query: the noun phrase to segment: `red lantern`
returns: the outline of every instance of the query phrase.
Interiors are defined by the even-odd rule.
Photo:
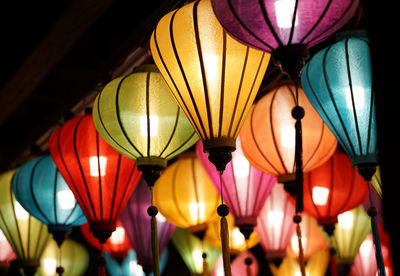
[[[52,134],[49,141],[49,146],[50,152],[60,172],[74,194],[89,223],[90,230],[101,243],[104,243],[116,228],[116,221],[131,195],[141,176],[140,172],[137,170],[135,161],[120,154],[104,141],[97,132],[92,119],[92,115],[84,115],[73,118],[57,129]]]

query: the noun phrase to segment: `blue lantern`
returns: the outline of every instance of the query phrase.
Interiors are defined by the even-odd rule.
[[[303,69],[301,76],[301,83],[306,95],[314,107],[336,137],[343,148],[350,157],[354,166],[361,167],[378,164],[376,123],[375,116],[375,97],[372,88],[372,76],[369,40],[365,37],[347,37],[315,54]]]
[[[45,155],[34,159],[22,165],[16,172],[12,181],[12,188],[17,200],[30,214],[38,219],[42,222],[48,225],[49,232],[53,234],[53,237],[60,246],[62,242],[74,226],[79,226],[87,221],[73,194],[69,187],[60,173],[57,169],[51,155]]]
[[[108,273],[112,276],[145,276],[143,269],[137,262],[137,257],[135,252],[132,248],[128,253],[128,256],[123,259],[121,263],[114,259],[106,252],[103,253],[107,261],[106,266]],[[162,273],[166,265],[168,258],[168,248],[165,248],[162,252],[160,256],[160,272]],[[154,275],[151,271],[149,275]]]

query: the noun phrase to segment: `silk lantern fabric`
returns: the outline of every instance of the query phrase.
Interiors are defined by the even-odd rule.
[[[0,228],[9,242],[17,258],[17,265],[24,268],[26,275],[33,275],[40,264],[40,258],[47,244],[51,237],[47,230],[47,226],[29,214],[16,199],[11,186],[12,178],[15,174],[15,170],[11,170],[0,174],[0,187],[3,192],[0,195]]]
[[[219,21],[227,32],[243,43],[250,46],[263,51],[270,52],[276,49],[284,46],[301,44],[311,47],[326,39],[348,22],[354,14],[359,2],[358,0],[325,0],[316,2],[312,0],[301,1],[297,0],[268,0],[260,1],[252,0],[248,1],[232,0],[212,0],[213,9]]]
[[[316,218],[321,225],[334,224],[337,222],[337,216],[342,213],[356,207],[364,202],[368,196],[368,187],[362,177],[358,172],[356,168],[352,167],[351,159],[344,153],[337,150],[328,161],[304,175],[304,182],[303,187],[304,193],[304,208],[305,212]]]
[[[292,109],[296,106],[296,89],[294,85],[286,82],[278,83],[276,87],[272,89],[255,104],[249,114],[241,131],[240,136],[242,143],[242,149],[244,154],[250,163],[259,170],[274,176],[278,176],[278,182],[282,182],[295,179],[295,120],[291,114]],[[303,107],[305,111],[305,115],[302,121],[302,129],[303,149],[302,153],[303,163],[303,171],[306,172],[311,170],[326,162],[335,151],[337,144],[337,140],[320,117],[306,97],[303,90],[299,87],[298,92],[298,99],[299,105]]]
[[[139,182],[126,206],[121,214],[120,219],[126,231],[126,233],[134,250],[135,250],[138,264],[143,266],[146,265],[151,266],[153,261],[151,243],[151,231],[150,233],[149,228],[151,217],[147,214],[147,210],[151,203],[151,192],[147,186],[146,181],[142,178]],[[159,212],[156,217],[157,223],[157,231],[158,237],[159,251],[161,254],[169,242],[172,234],[175,229],[175,225],[169,223]]]
[[[78,204],[73,194],[61,174],[57,169],[51,155],[44,155],[27,162],[18,168],[13,178],[12,185],[15,196],[21,205],[32,215],[47,225],[51,233],[59,231],[63,231],[67,232],[72,231],[72,227],[81,225],[86,222],[86,218]]]
[[[0,274],[4,275],[5,274],[1,274],[3,272],[5,273],[9,266],[11,261],[12,261],[17,258],[16,257],[14,252],[10,244],[4,234],[2,230],[0,230]]]
[[[372,75],[370,45],[368,39],[361,37],[348,37],[337,42],[315,54],[305,66],[301,76],[301,83],[307,96],[311,103],[336,137],[340,144],[352,160],[353,165],[370,164],[378,164],[375,104],[375,98],[372,86]]]
[[[77,201],[90,224],[95,228],[112,232],[115,228],[116,221],[137,184],[140,178],[141,173],[137,170],[135,162],[129,158],[120,154],[111,147],[98,133],[93,122],[92,115],[88,114],[72,118],[53,132],[49,141],[49,146],[50,152],[57,167],[75,196]]]
[[[207,154],[204,154],[202,142],[196,143],[196,153],[200,161],[218,192],[223,195],[226,202],[235,219],[235,226],[247,225],[251,225],[255,226],[257,222],[257,217],[267,198],[276,182],[276,178],[260,171],[250,164],[244,155],[241,149],[240,139],[236,139],[236,151],[232,153],[232,160],[227,165],[222,176],[222,190],[221,192],[220,174],[208,159]]]
[[[150,47],[155,63],[168,84],[178,103],[181,107],[203,142],[206,150],[213,148],[224,147],[234,148],[236,139],[246,116],[254,100],[269,62],[270,55],[266,53],[247,47],[229,36],[219,23],[213,12],[210,0],[202,0],[189,3],[178,9],[172,11],[161,18],[151,36]]]

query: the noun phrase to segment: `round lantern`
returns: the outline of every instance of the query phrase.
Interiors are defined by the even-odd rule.
[[[208,223],[217,220],[216,208],[220,202],[220,198],[205,170],[196,156],[195,152],[186,152],[178,157],[177,161],[168,166],[156,183],[154,187],[154,203],[159,206],[160,212],[168,221],[180,228],[189,229],[191,233],[202,232],[204,235]]]
[[[11,170],[0,174],[0,187],[2,191],[0,194],[0,227],[11,246],[17,258],[17,265],[22,268],[27,276],[33,276],[40,264],[40,258],[48,242],[51,237],[47,230],[47,226],[29,214],[20,204],[16,199],[13,193],[11,185],[12,179],[15,173],[15,170]]]
[[[153,273],[145,274],[142,266],[138,264],[136,253],[133,249],[130,249],[127,256],[122,261],[122,263],[117,260],[113,259],[106,251],[104,255],[107,261],[106,267],[108,272],[110,276],[144,276],[146,275],[153,276]],[[160,256],[160,270],[161,274],[164,270],[168,259],[168,250],[166,247],[162,252]]]
[[[235,224],[243,234],[246,239],[249,238],[257,222],[257,217],[267,198],[276,182],[276,178],[260,171],[250,164],[242,152],[239,137],[236,142],[237,147],[235,152],[232,153],[232,160],[227,165],[222,178],[222,191],[220,183],[220,174],[211,163],[207,160],[207,156],[203,151],[203,147],[201,142],[196,143],[196,153],[199,159],[220,195],[224,195],[225,201],[233,215]]]
[[[258,275],[259,267],[257,259],[254,256],[250,251],[244,251],[235,258],[232,263],[232,275],[235,276],[244,276],[242,275],[251,276],[256,276]]]
[[[43,253],[43,254],[40,260],[40,264],[39,272],[41,276],[55,276],[60,274],[57,270],[57,268],[60,264],[63,268],[62,276],[69,276],[84,275],[89,265],[89,252],[84,246],[79,243],[71,239],[67,239],[62,243],[61,247],[58,246],[56,242],[50,241]],[[59,254],[60,247],[62,252],[61,257]]]
[[[358,0],[348,0],[318,1],[318,4],[311,0],[302,1],[294,0],[271,0],[259,1],[253,0],[242,2],[244,1],[234,0],[230,1],[226,0],[212,0],[213,9],[217,18],[227,32],[240,41],[245,44],[260,50],[272,53],[273,59],[277,61],[284,71],[294,76],[301,70],[304,60],[308,58],[308,48],[313,46],[326,39],[349,21],[358,6]]]
[[[204,275],[204,273],[210,273],[213,269],[217,259],[221,252],[220,250],[199,239],[188,231],[177,227],[172,237],[172,242],[175,247],[189,270],[193,276],[200,275]]]
[[[60,246],[62,242],[71,231],[73,227],[78,226],[86,222],[86,218],[78,204],[72,192],[56,167],[55,163],[50,155],[46,155],[34,159],[22,165],[16,172],[13,178],[12,185],[13,191],[19,203],[32,215],[48,226],[48,231],[53,234],[53,237]]]
[[[276,184],[273,188],[271,193],[267,199],[257,219],[257,226],[255,227],[255,231],[266,254],[267,259],[271,261],[277,261],[278,263],[286,256],[286,249],[295,230],[296,226],[292,219],[295,214],[295,208],[293,204],[287,196],[282,184]]]
[[[109,239],[104,243],[100,243],[98,240],[90,230],[90,224],[86,223],[80,226],[80,231],[85,240],[92,246],[97,249],[103,251],[110,253],[111,256],[116,259],[121,260],[127,256],[128,252],[132,247],[125,230],[120,220],[117,220],[116,225],[116,229],[112,233]]]
[[[239,227],[235,226],[235,219],[230,213],[227,217],[228,224],[229,238],[229,249],[231,254],[236,255],[240,254],[242,252],[255,246],[259,241],[255,232],[253,232],[249,235],[247,239],[239,229]],[[220,225],[218,221],[209,222],[207,230],[203,239],[207,242],[212,246],[217,248],[221,248]]]
[[[305,212],[316,218],[319,224],[329,227],[337,222],[337,217],[339,214],[354,208],[363,203],[368,198],[368,189],[362,177],[358,174],[357,169],[353,168],[349,157],[344,153],[337,150],[328,161],[304,175],[304,208]]]
[[[132,246],[136,253],[137,263],[142,266],[146,274],[152,269],[152,261],[151,232],[147,230],[151,219],[147,214],[147,210],[151,203],[151,193],[148,188],[145,180],[141,179],[123,211],[121,214],[120,219],[125,229]],[[167,221],[159,212],[156,216],[157,221],[158,247],[159,252],[163,252],[170,240],[172,234],[175,229],[175,226]]]
[[[342,271],[342,273],[348,273],[354,261],[354,259],[359,250],[360,246],[367,236],[371,231],[371,226],[369,222],[369,218],[367,214],[361,205],[351,210],[347,211],[343,213],[338,216],[338,222],[335,228],[333,236],[333,241],[336,254],[339,271]]]
[[[0,232],[0,275],[7,275],[7,272],[10,265],[10,262],[17,258],[16,257],[10,244],[1,229]]]
[[[104,243],[116,228],[116,221],[140,178],[140,173],[137,169],[134,161],[120,154],[111,147],[97,132],[91,115],[87,114],[82,116],[74,117],[58,128],[52,134],[49,141],[49,146],[50,152],[58,169],[69,186],[88,221],[90,226],[90,230],[101,243]]]

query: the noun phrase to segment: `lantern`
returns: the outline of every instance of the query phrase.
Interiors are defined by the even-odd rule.
[[[41,276],[53,276],[60,275],[57,269],[57,265],[62,265],[63,269],[62,275],[67,276],[84,275],[89,265],[89,253],[87,249],[82,245],[76,241],[70,239],[66,239],[61,245],[62,256],[59,255],[59,247],[56,242],[50,241],[45,250],[40,260],[41,266],[40,264],[39,272]]]
[[[343,213],[338,216],[338,222],[335,228],[333,236],[333,243],[336,251],[337,261],[339,267],[339,271],[346,275],[349,272],[352,265],[362,243],[367,236],[371,232],[371,228],[368,216],[361,205]]]
[[[234,217],[235,224],[248,240],[257,222],[257,217],[264,204],[266,199],[276,182],[276,178],[260,171],[250,164],[244,155],[241,149],[239,137],[236,142],[237,147],[236,151],[232,153],[232,160],[227,165],[222,178],[222,191],[220,184],[220,174],[208,160],[206,155],[203,151],[202,143],[198,142],[196,145],[196,153],[199,159],[220,195],[223,194],[227,204]]]
[[[271,193],[267,199],[257,219],[257,226],[255,227],[255,231],[266,254],[267,259],[271,261],[275,261],[278,263],[286,256],[286,249],[295,230],[297,224],[294,224],[292,219],[295,214],[295,208],[293,204],[287,196],[282,184],[279,184],[274,186]]]
[[[170,90],[156,66],[152,64],[146,64],[138,67],[129,75],[117,78],[107,84],[95,100],[93,112],[95,125],[101,136],[114,148],[121,153],[135,160],[140,171],[148,186],[152,189],[161,172],[167,165],[167,161],[175,157],[192,146],[198,139],[195,132],[171,94]],[[157,229],[156,216],[158,212],[152,201],[148,213],[151,217],[152,242],[154,249],[156,245]],[[158,259],[158,248],[153,251],[155,276],[159,276]]]
[[[104,255],[107,261],[106,267],[108,272],[110,276],[144,276],[143,267],[138,264],[136,253],[133,249],[130,249],[127,256],[123,259],[121,263],[113,258],[106,251]],[[164,270],[168,259],[168,250],[166,247],[162,252],[160,256],[160,270],[161,274]],[[150,276],[154,273],[149,273]]]
[[[211,246],[205,242],[201,240],[192,234],[186,229],[177,228],[172,236],[172,242],[181,257],[189,270],[193,276],[198,275],[204,275],[205,271],[210,274],[213,269],[216,261],[221,252],[220,250],[216,248]]]
[[[150,218],[147,213],[147,209],[151,202],[151,193],[146,184],[145,180],[142,178],[139,182],[121,215],[120,219],[126,231],[126,233],[135,251],[138,265],[142,266],[147,275],[151,270],[152,264],[151,233],[147,230],[150,223]],[[158,248],[159,252],[163,252],[166,247],[175,228],[174,224],[170,224],[159,212],[156,217],[157,221],[158,244],[159,244]]]
[[[29,214],[17,201],[13,193],[11,185],[12,179],[15,173],[15,170],[11,170],[0,174],[0,185],[2,192],[0,195],[0,227],[11,246],[17,258],[17,265],[22,268],[27,276],[34,275],[40,264],[40,258],[48,242],[51,237],[47,230],[47,226]]]
[[[133,191],[140,178],[140,173],[137,169],[134,161],[120,154],[107,144],[97,132],[90,114],[78,116],[71,119],[52,133],[49,142],[49,149],[51,154],[58,169],[74,194],[77,201],[85,215],[90,225],[90,230],[101,243],[104,243],[115,229],[117,219]]]
[[[128,252],[132,247],[127,235],[126,231],[122,224],[120,220],[117,220],[116,225],[116,229],[112,233],[109,239],[104,243],[100,243],[98,240],[90,230],[90,224],[86,223],[80,226],[80,231],[85,240],[93,247],[99,250],[107,252],[115,259],[121,260],[127,256]]]
[[[244,251],[235,258],[232,263],[232,275],[235,276],[240,276],[244,275],[249,276],[257,276],[258,274],[259,268],[257,259],[254,256],[250,251]]]
[[[32,215],[48,226],[48,231],[53,234],[53,237],[60,246],[62,242],[72,230],[72,227],[79,226],[86,222],[86,218],[78,204],[73,193],[56,167],[51,155],[45,155],[36,158],[22,165],[16,172],[13,178],[12,185],[13,191],[19,203]]]
[[[7,275],[7,272],[10,265],[10,262],[14,260],[16,257],[10,244],[9,243],[2,230],[0,230],[0,275]]]
[[[200,233],[204,234],[208,223],[217,219],[217,215],[215,212],[220,201],[220,198],[205,170],[196,156],[195,152],[187,152],[180,155],[177,160],[166,169],[156,183],[154,187],[154,201],[159,208],[162,215],[170,222],[178,227],[187,229],[193,233]]]
[[[316,219],[308,215],[302,215],[302,222],[300,226],[302,234],[302,246],[304,249],[304,259],[308,260],[312,256],[317,252],[324,250],[328,248],[328,244],[326,238],[321,230],[318,224]],[[288,246],[286,252],[287,256],[299,259],[299,249],[297,236],[294,234],[291,238]]]
[[[377,166],[376,171],[371,180],[371,183],[381,198],[382,198],[382,184],[381,179],[380,166]]]
[[[240,41],[245,44],[260,50],[272,53],[273,59],[282,67],[283,71],[295,78],[308,56],[308,48],[313,46],[326,39],[348,22],[353,15],[358,5],[359,0],[348,0],[318,1],[318,4],[311,0],[306,1],[288,0],[270,0],[260,1],[252,0],[244,2],[237,0],[230,1],[226,0],[212,0],[213,9],[217,18],[227,32]]]
[[[252,232],[246,240],[245,236],[239,229],[239,227],[235,226],[235,219],[230,213],[227,217],[228,224],[229,238],[229,249],[231,254],[236,255],[240,254],[242,252],[255,246],[259,241],[257,237],[256,233]],[[208,224],[208,227],[204,237],[204,240],[212,246],[217,248],[221,248],[220,225],[218,221],[213,221]]]

